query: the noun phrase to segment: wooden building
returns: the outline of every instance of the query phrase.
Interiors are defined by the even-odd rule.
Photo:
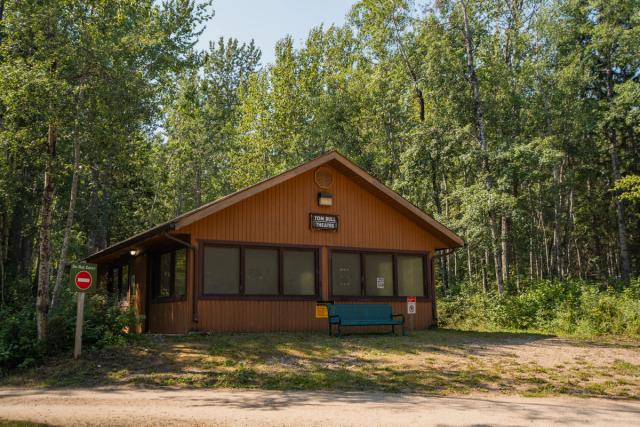
[[[101,282],[146,319],[137,332],[166,333],[185,333],[189,331],[294,331],[326,330],[328,320],[316,317],[316,305],[319,301],[392,303],[394,312],[406,313],[406,296],[417,296],[416,328],[426,328],[435,322],[435,300],[432,261],[435,251],[463,246],[462,239],[337,152],[333,151],[293,169],[205,205],[89,256],[87,260],[98,264]]]

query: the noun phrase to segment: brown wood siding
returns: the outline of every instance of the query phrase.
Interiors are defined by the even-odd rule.
[[[191,235],[191,244],[197,246],[200,241],[225,241],[320,246],[320,269],[321,299],[329,299],[329,247],[342,247],[366,249],[387,249],[391,251],[418,251],[431,254],[435,248],[447,246],[422,227],[335,169],[331,168],[334,177],[333,186],[327,191],[333,194],[334,203],[332,207],[317,207],[317,193],[322,190],[314,183],[314,171],[307,172],[178,230],[175,232]],[[150,304],[149,332],[183,333],[189,330],[234,331],[327,331],[327,319],[315,319],[315,301],[307,301],[236,299],[197,299],[197,322],[192,322],[193,311],[194,271],[200,271],[194,256],[190,258],[187,301],[171,303]],[[312,212],[339,215],[339,231],[312,231],[309,226],[309,216]],[[414,325],[416,329],[426,328],[432,323],[431,300],[422,300],[417,303],[418,312],[415,316]],[[406,313],[406,302],[377,299],[380,303],[388,302],[392,304],[394,313]]]
[[[200,319],[198,326],[200,330],[209,330],[233,332],[251,332],[308,331],[328,331],[328,319],[315,319],[315,301],[288,301],[244,300],[238,300],[203,300],[199,301]],[[427,328],[431,323],[431,301],[422,301],[417,303],[417,313],[414,318],[414,328],[419,329]],[[405,314],[407,330],[409,325],[408,315],[406,313],[406,302],[391,302],[394,314]],[[352,300],[345,303],[354,303]]]
[[[202,240],[220,240],[311,245],[431,251],[446,244],[431,235],[423,228],[333,168],[334,182],[329,191],[334,195],[334,207],[317,207],[317,194],[321,189],[314,184],[313,171],[307,172],[183,228],[178,232],[191,234],[192,243]],[[339,215],[340,226],[338,232],[309,230],[309,216],[311,212]]]
[[[189,304],[185,301],[176,302],[152,303],[149,306],[149,328],[147,332],[152,333],[167,333],[182,334],[188,332],[190,328],[190,323]]]

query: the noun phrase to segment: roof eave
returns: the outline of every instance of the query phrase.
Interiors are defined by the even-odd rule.
[[[94,261],[114,253],[127,247],[132,246],[164,232],[170,231],[176,229],[176,224],[173,220],[148,229],[129,238],[119,242],[104,249],[87,256],[84,260],[90,262]]]

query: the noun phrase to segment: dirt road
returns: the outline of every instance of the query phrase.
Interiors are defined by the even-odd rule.
[[[592,425],[623,426],[640,425],[640,401],[567,398],[530,398],[496,395],[484,395],[449,397],[426,397],[414,395],[345,392],[341,393],[256,391],[242,390],[182,390],[118,388],[86,389],[19,389],[1,388],[0,393],[0,419],[25,420],[54,425],[143,426],[192,425],[254,426],[417,426],[436,425],[441,426],[490,425],[494,426],[571,425]]]

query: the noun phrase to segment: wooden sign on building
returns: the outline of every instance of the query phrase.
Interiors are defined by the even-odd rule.
[[[335,215],[312,213],[310,215],[310,225],[312,229],[317,230],[321,230],[338,231],[338,217]]]

